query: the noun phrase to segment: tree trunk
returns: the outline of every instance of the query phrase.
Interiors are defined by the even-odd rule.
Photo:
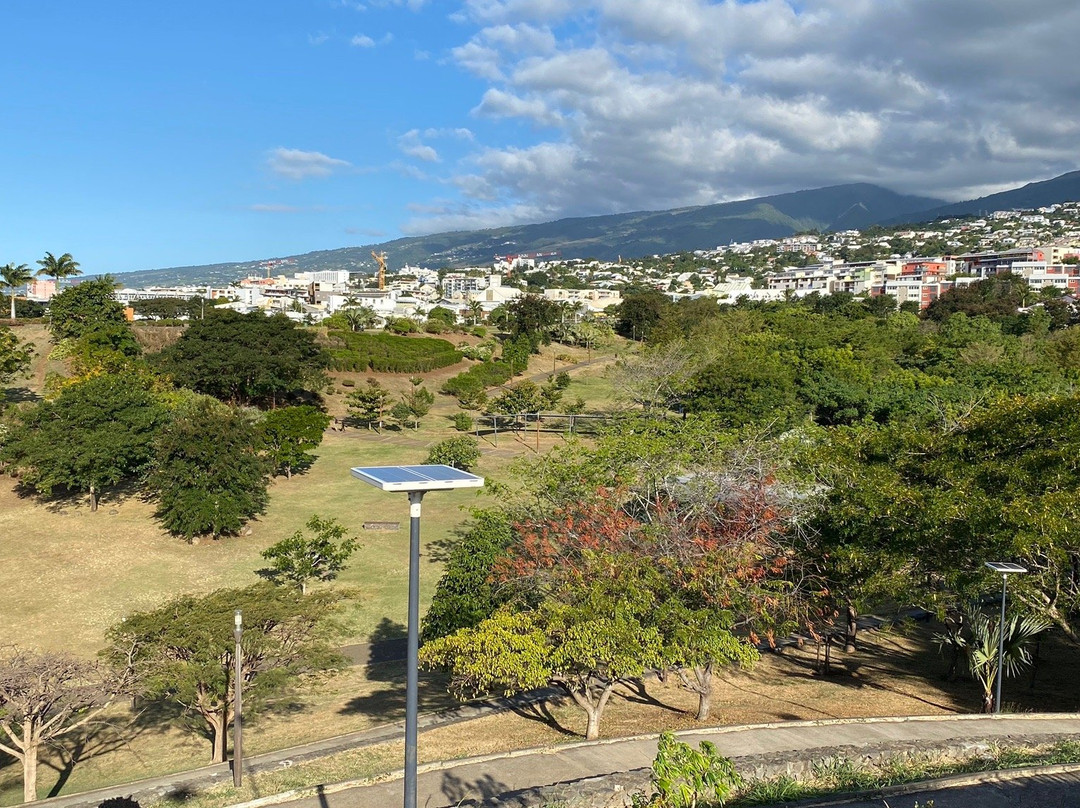
[[[595,709],[590,707],[587,711],[587,717],[586,740],[597,740],[599,736],[599,721],[600,717],[598,713]]]
[[[33,734],[33,728],[28,720],[23,725],[23,738],[26,742],[23,751],[23,803],[31,803],[38,799],[38,744]]]
[[[857,614],[853,604],[849,602],[846,608],[847,616],[847,620],[845,640],[845,652],[852,653],[856,651],[856,643],[858,627],[857,620]]]
[[[210,726],[212,735],[212,748],[211,763],[221,763],[226,761],[226,750],[225,746],[226,728],[226,722],[223,714],[219,712],[217,713],[211,713],[205,716]]]
[[[984,695],[982,710],[983,714],[992,714],[994,711],[994,696],[992,691],[986,691]]]
[[[90,486],[89,492],[91,512],[96,512],[98,508],[98,500],[97,493],[94,486]]]
[[[824,660],[823,658],[822,673],[826,676],[830,674],[831,656],[831,650],[833,642],[833,634],[830,632],[825,635]]]
[[[712,662],[702,666],[695,667],[695,676],[698,687],[697,691],[699,699],[697,714],[695,718],[699,722],[704,722],[708,720],[710,715],[712,690]]]
[[[286,476],[287,480],[291,480],[291,466],[286,464],[285,468]]]

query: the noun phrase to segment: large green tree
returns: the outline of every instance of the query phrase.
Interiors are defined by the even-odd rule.
[[[49,301],[49,329],[55,342],[71,338],[80,338],[89,332],[102,327],[127,325],[122,305],[115,300],[112,280],[107,277],[83,282],[56,295]]]
[[[289,480],[294,470],[302,470],[308,468],[315,461],[311,451],[319,446],[331,419],[328,415],[310,404],[271,410],[265,414],[261,423],[261,428],[265,449],[275,474],[283,472]]]
[[[503,511],[488,509],[473,511],[470,524],[453,547],[422,624],[421,635],[424,642],[452,634],[462,628],[472,628],[491,615],[510,598],[511,593],[492,579],[492,571],[496,561],[503,555],[514,539],[510,516]]]
[[[1053,622],[1074,643],[1080,644],[1080,510],[1076,493],[1080,488],[1080,423],[1075,415],[1080,400],[1075,396],[1032,396],[1005,399],[925,425],[898,425],[835,434],[822,449],[831,462],[828,503],[816,521],[820,545],[809,553],[819,558],[830,589],[851,589],[869,598],[878,592],[943,611],[995,590],[994,578],[982,567],[984,560],[1016,560],[1030,571],[1010,582],[1010,593],[1027,611]]]
[[[267,487],[270,468],[260,451],[262,446],[257,424],[248,413],[206,398],[199,398],[181,408],[161,431],[155,447],[154,468],[148,479],[148,486],[158,499],[157,516],[171,533],[190,539],[202,535],[218,536],[236,533],[247,520],[264,511],[268,501]]]
[[[10,297],[10,316],[12,320],[16,319],[15,291],[18,287],[27,285],[33,278],[33,274],[27,265],[23,264],[17,265],[9,263],[0,268],[0,288],[6,288]]]
[[[125,482],[138,480],[152,461],[154,443],[166,416],[165,410],[141,378],[127,374],[102,374],[64,386],[56,397],[22,412],[3,447],[3,457],[19,475],[20,484],[46,496],[58,488],[88,494],[92,511],[97,510],[99,497]]]
[[[597,593],[594,604],[572,606],[551,601],[529,611],[502,610],[475,626],[425,644],[420,659],[426,665],[447,667],[453,672],[453,688],[460,693],[473,695],[498,690],[507,695],[546,686],[555,686],[566,692],[587,716],[586,740],[598,739],[602,715],[616,685],[661,665],[661,639],[656,629],[648,626],[623,601],[611,599],[610,593]]]
[[[317,344],[313,332],[301,328],[283,315],[267,316],[259,312],[244,315],[226,310],[207,314],[205,319],[193,321],[179,340],[158,355],[158,365],[177,384],[233,404],[272,406],[292,396],[321,389],[326,384],[323,372],[329,361],[327,352]]]
[[[169,701],[178,705],[195,721],[195,728],[210,736],[212,762],[226,761],[226,732],[234,717],[233,673],[235,644],[233,634],[234,610],[242,610],[243,625],[240,663],[244,710],[254,713],[287,690],[300,674],[335,667],[342,661],[326,642],[324,619],[334,607],[339,596],[327,590],[305,596],[298,590],[265,583],[242,589],[222,589],[203,596],[183,595],[151,611],[133,613],[109,631],[106,657],[118,665],[131,662],[139,691],[145,699]]]

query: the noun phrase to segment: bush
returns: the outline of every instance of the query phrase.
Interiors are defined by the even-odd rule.
[[[345,379],[340,382],[343,387],[351,388],[355,387],[355,381],[350,379]]]
[[[432,447],[425,462],[429,464],[435,464],[446,465],[466,471],[470,470],[480,458],[480,450],[477,441],[473,438],[465,436],[457,436],[444,440]]]
[[[481,326],[476,326],[471,329],[471,333],[475,336],[484,339],[487,335],[488,331],[485,327]]]
[[[474,425],[474,419],[466,413],[462,412],[456,412],[451,418],[454,428],[462,432],[467,432],[471,431]]]
[[[510,366],[500,361],[490,361],[476,365],[446,381],[441,388],[442,392],[456,397],[463,402],[477,400],[487,388],[501,385],[510,379]]]
[[[449,341],[433,338],[410,338],[384,333],[333,331],[328,335],[335,345],[330,351],[332,369],[340,371],[363,372],[369,370],[390,373],[421,373],[456,364],[461,361],[462,355]]]

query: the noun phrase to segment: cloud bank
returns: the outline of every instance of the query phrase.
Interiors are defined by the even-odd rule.
[[[752,2],[680,0],[466,0],[453,17],[465,34],[449,51],[455,67],[484,82],[474,107],[476,146],[444,177],[461,198],[414,218],[406,229],[417,232],[712,202],[846,182],[875,182],[900,191],[960,199],[1073,170],[1080,164],[1080,74],[1071,63],[1080,27],[1080,5],[1073,0],[902,0],[756,0]],[[513,145],[485,141],[485,131],[514,122],[530,134]],[[432,153],[415,148],[410,156],[431,162]]]

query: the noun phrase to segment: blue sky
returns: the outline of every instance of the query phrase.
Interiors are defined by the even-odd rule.
[[[225,0],[176,3],[50,0],[0,0],[0,262],[32,263],[46,252],[71,252],[88,273],[252,259],[385,241],[403,235],[719,201],[851,181],[875,182],[897,190],[958,199],[1080,168],[1080,72],[1054,60],[1074,51],[1080,28],[1078,4],[1056,0],[731,0]]]

